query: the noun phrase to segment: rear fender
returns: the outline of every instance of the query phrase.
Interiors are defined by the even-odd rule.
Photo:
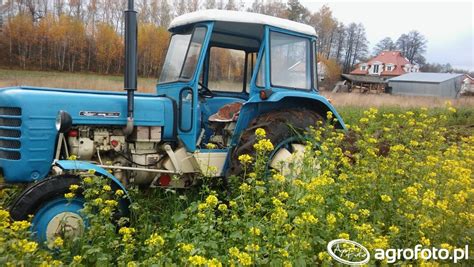
[[[236,145],[243,130],[247,128],[247,127],[254,118],[261,114],[274,110],[297,108],[305,108],[313,110],[319,114],[324,118],[327,118],[327,112],[332,112],[335,119],[337,119],[335,126],[337,128],[346,130],[346,127],[341,117],[332,104],[324,97],[320,95],[306,92],[291,91],[285,90],[287,91],[274,92],[268,99],[264,101],[257,95],[253,97],[247,102],[243,106],[240,112],[239,119],[237,123],[232,145]]]
[[[55,162],[56,165],[65,171],[73,172],[74,171],[83,171],[94,170],[99,176],[108,178],[122,190],[125,192],[129,199],[130,199],[129,195],[126,189],[122,183],[114,176],[106,170],[94,164],[87,162],[82,161],[64,160],[60,160]]]

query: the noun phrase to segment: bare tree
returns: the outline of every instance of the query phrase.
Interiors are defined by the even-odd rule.
[[[298,1],[300,0],[289,0],[287,3],[287,15],[289,20],[293,20],[293,21],[306,23],[308,20],[309,15],[309,11]]]
[[[205,5],[205,9],[215,9],[216,7],[216,1],[214,0],[206,0]]]
[[[403,34],[398,38],[396,43],[397,47],[408,60],[412,63],[416,62],[419,63],[424,63],[425,59],[423,55],[426,51],[426,47],[427,41],[425,37],[419,32],[414,29],[407,34]]]
[[[396,49],[396,45],[394,41],[389,37],[387,37],[383,39],[376,44],[373,50],[373,54],[376,55],[380,54],[383,51],[391,51]]]

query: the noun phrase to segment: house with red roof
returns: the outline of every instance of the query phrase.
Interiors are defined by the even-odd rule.
[[[380,54],[371,59],[367,62],[358,64],[356,69],[355,69],[349,74],[358,75],[370,75],[386,77],[390,77],[399,76],[406,73],[415,72],[419,72],[419,66],[416,64],[412,64],[402,55],[400,51],[382,51]]]

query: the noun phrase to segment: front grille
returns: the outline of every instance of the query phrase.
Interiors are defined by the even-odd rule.
[[[21,113],[21,108],[7,107],[0,107],[0,115],[17,116],[21,116],[22,112]]]
[[[16,151],[4,151],[0,150],[0,158],[11,160],[20,160],[21,158],[21,156],[20,152]]]
[[[21,146],[21,142],[17,140],[0,140],[0,148],[15,149],[19,149]]]
[[[20,127],[21,125],[21,119],[4,118],[0,118],[0,126],[15,127]]]
[[[2,129],[1,129],[0,130],[0,137],[18,138],[21,136],[21,131],[19,130]]]
[[[21,130],[22,120],[21,118],[22,112],[21,108],[13,107],[0,107],[0,159],[15,160],[21,160],[21,154],[19,150],[21,147]],[[5,128],[10,127],[14,129]]]

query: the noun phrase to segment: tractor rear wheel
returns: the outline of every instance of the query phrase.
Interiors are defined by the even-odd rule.
[[[233,151],[231,158],[230,166],[228,176],[233,175],[242,175],[243,169],[238,159],[240,155],[247,154],[252,156],[256,154],[253,147],[257,139],[255,132],[256,129],[261,128],[265,130],[266,136],[274,145],[275,149],[270,155],[269,167],[274,167],[278,161],[285,160],[285,155],[288,156],[295,152],[301,152],[303,146],[303,142],[299,137],[303,136],[305,131],[309,130],[309,126],[316,126],[318,121],[323,121],[323,117],[314,111],[302,108],[297,109],[290,109],[265,113],[257,117],[251,122],[249,126],[242,134],[239,143]]]

